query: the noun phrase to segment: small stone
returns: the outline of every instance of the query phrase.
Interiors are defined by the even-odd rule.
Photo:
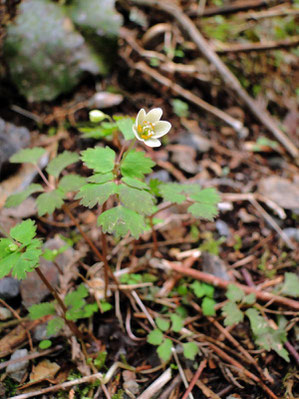
[[[0,320],[3,321],[7,320],[8,319],[12,318],[12,312],[8,309],[4,307],[0,307]]]
[[[17,363],[9,364],[6,369],[6,373],[13,379],[20,383],[22,380],[27,370],[27,368],[29,364],[29,360],[25,360]],[[28,355],[28,350],[26,349],[19,349],[14,352],[9,360],[13,360],[17,359],[22,358]]]
[[[283,232],[289,237],[287,238],[293,239],[298,242],[299,242],[299,228],[290,228],[292,227],[283,229]]]
[[[189,146],[197,150],[202,153],[209,151],[211,147],[211,143],[209,139],[205,137],[200,133],[201,134],[192,134],[184,132],[184,134],[179,137],[178,142],[180,144]]]
[[[276,175],[262,179],[259,184],[259,192],[267,198],[275,202],[280,206],[285,209],[290,209],[294,211],[299,209],[299,187],[298,183],[289,180]]]
[[[49,293],[48,289],[40,279],[35,272],[33,272],[28,274],[26,279],[21,281],[20,288],[24,306],[27,308],[34,304],[40,303]],[[40,264],[40,269],[53,287],[57,287],[59,274],[57,269],[53,262],[47,260],[41,257]],[[69,263],[73,256],[73,249],[68,247],[64,252],[60,254],[56,257],[55,261],[60,267],[63,270],[65,266]],[[65,245],[65,242],[59,238],[55,238],[48,240],[44,246],[44,249],[57,250]]]
[[[0,171],[3,164],[8,161],[9,158],[16,152],[25,147],[29,145],[30,139],[30,134],[28,129],[24,127],[18,127],[13,124],[6,122],[0,118]]]
[[[149,180],[153,179],[157,179],[164,183],[169,182],[171,181],[170,174],[165,170],[159,170],[159,171],[152,173],[146,181],[149,182]]]
[[[230,278],[227,272],[225,263],[223,262],[221,258],[215,255],[208,252],[203,252],[202,255],[202,266],[203,272],[208,273],[228,281]]]
[[[231,236],[230,229],[229,231],[229,226],[223,221],[219,219],[216,222],[216,227],[218,231],[219,235],[227,237]]]
[[[9,300],[14,298],[18,296],[20,292],[19,285],[20,287],[20,283],[18,280],[11,277],[5,277],[2,279],[0,279],[0,298],[1,298],[5,300]]]

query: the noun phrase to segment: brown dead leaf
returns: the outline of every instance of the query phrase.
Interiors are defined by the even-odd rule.
[[[53,379],[57,373],[59,371],[60,367],[57,363],[49,361],[48,359],[44,359],[35,367],[33,367],[33,369],[30,375],[30,384],[37,383],[41,381],[46,380]]]

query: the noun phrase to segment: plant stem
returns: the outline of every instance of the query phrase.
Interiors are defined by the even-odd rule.
[[[63,317],[65,321],[71,330],[78,338],[82,340],[83,339],[83,335],[74,322],[67,319],[66,316],[67,309],[65,305],[59,296],[56,290],[51,284],[40,269],[38,266],[35,270],[39,277],[46,286],[48,289],[52,294],[56,300],[60,307],[63,312],[64,317]]]
[[[50,184],[48,180],[40,168],[37,164],[34,164],[35,167],[40,176],[46,185],[52,190],[56,189],[54,188],[56,187],[54,187]]]
[[[105,285],[104,286],[104,294],[106,300],[107,298],[107,293],[109,281],[108,278],[108,274],[110,269],[107,260],[107,243],[106,236],[102,229],[101,230],[101,234],[102,248],[104,267],[104,281]],[[102,207],[102,213],[105,212],[106,208],[106,202],[105,202]]]

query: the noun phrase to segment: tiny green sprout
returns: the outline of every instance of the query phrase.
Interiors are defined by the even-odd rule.
[[[89,112],[89,117],[90,121],[94,123],[98,123],[102,121],[107,118],[109,117],[101,111],[99,110],[93,110]]]
[[[14,252],[18,249],[18,245],[17,245],[13,243],[11,244],[9,244],[8,248],[10,252]]]

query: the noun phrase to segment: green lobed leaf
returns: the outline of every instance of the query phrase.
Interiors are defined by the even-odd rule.
[[[113,307],[110,303],[104,300],[101,300],[100,302],[100,306],[101,310],[103,313],[108,311],[112,309]]]
[[[288,362],[290,361],[287,350],[283,346],[287,339],[287,334],[284,325],[280,326],[279,328],[275,330],[269,326],[267,322],[255,308],[251,308],[246,310],[245,314],[246,314],[250,321],[250,325],[255,339],[255,343],[262,348],[268,351],[272,349],[281,357]]]
[[[224,322],[225,326],[230,326],[238,323],[243,321],[244,317],[244,316],[243,312],[239,309],[236,303],[234,302],[228,301],[222,308],[222,315],[225,317]]]
[[[148,190],[150,189],[148,185],[146,183],[134,178],[128,177],[124,177],[122,178],[122,182],[123,182],[129,186],[134,188],[144,190]]]
[[[140,214],[151,215],[153,212],[154,201],[154,197],[147,191],[133,188],[123,184],[118,185],[119,191],[119,197],[121,201],[126,207],[135,211]]]
[[[75,308],[79,308],[83,306],[85,303],[86,302],[81,300],[85,298],[88,296],[88,291],[84,284],[80,284],[77,289],[71,292],[66,295],[64,301],[66,305],[66,306],[70,306]]]
[[[206,188],[195,194],[190,194],[190,198],[196,202],[189,207],[188,210],[193,216],[209,220],[213,220],[213,218],[218,215],[217,203],[221,200],[217,192],[214,188]]]
[[[9,238],[1,238],[0,241],[0,260],[5,258],[14,252],[18,249],[18,245],[17,247],[15,247],[15,243]]]
[[[184,323],[184,321],[181,316],[180,316],[177,314],[171,314],[170,318],[171,318],[172,323],[172,327],[171,328],[173,332],[180,332],[183,327]]]
[[[64,192],[59,189],[57,189],[52,191],[43,193],[44,194],[39,195],[36,201],[36,203],[38,210],[38,216],[42,216],[46,214],[51,214],[57,209],[61,208],[64,202],[63,200],[64,196]]]
[[[47,151],[43,148],[37,147],[30,149],[23,149],[18,152],[10,157],[10,162],[13,163],[28,163],[37,164],[37,163],[41,157]]]
[[[244,297],[242,301],[244,304],[251,305],[255,303],[256,301],[256,297],[254,293],[250,294],[249,294]]]
[[[189,359],[190,360],[194,360],[199,351],[199,349],[195,342],[190,342],[186,343],[183,343],[183,351],[185,358]]]
[[[204,297],[201,305],[203,312],[204,315],[207,316],[212,316],[216,315],[216,312],[215,307],[216,303],[214,299],[208,297]]]
[[[157,317],[155,320],[156,323],[159,329],[163,331],[167,331],[169,329],[170,325],[170,321],[163,318]]]
[[[106,183],[106,182],[114,180],[115,177],[113,173],[111,172],[107,172],[109,173],[101,174],[95,174],[87,178],[88,182],[95,183],[100,183],[98,184]]]
[[[237,302],[241,302],[242,300],[245,296],[244,292],[241,288],[234,284],[229,284],[228,287],[226,294],[226,296],[230,301]]]
[[[296,298],[299,297],[299,280],[298,276],[294,273],[285,273],[285,279],[282,288],[282,293]]]
[[[116,131],[117,131],[117,127],[116,123],[107,122],[103,122],[101,125],[97,126],[89,126],[79,127],[79,131],[83,133],[83,137],[86,138],[90,138],[99,139],[110,136]]]
[[[18,279],[22,279],[26,278],[28,272],[33,271],[39,264],[39,260],[42,253],[41,246],[43,245],[39,239],[34,239],[26,248],[25,252],[19,253],[20,257],[14,262],[12,273],[12,276]]]
[[[115,152],[109,147],[97,147],[93,149],[88,149],[82,152],[81,153],[81,158],[85,165],[96,172],[103,173],[109,172],[114,169],[115,157]]]
[[[146,157],[144,152],[142,151],[131,150],[131,151],[125,153],[121,162],[121,167],[120,167],[122,175],[126,177],[130,177],[134,178],[134,177],[143,179],[145,174],[150,173],[155,164],[150,158]]]
[[[153,345],[160,345],[162,343],[163,337],[163,333],[158,329],[154,329],[148,334],[147,338],[147,342]]]
[[[56,313],[55,304],[53,303],[46,302],[44,303],[35,304],[29,307],[29,316],[31,320],[36,320],[48,315],[55,315]]]
[[[144,216],[140,215],[132,210],[122,206],[118,206],[104,212],[100,215],[98,219],[98,223],[102,228],[104,233],[108,233],[113,234],[117,237],[124,237],[130,231],[131,235],[137,239],[147,228],[145,221]]]
[[[90,208],[94,207],[97,203],[100,205],[107,201],[110,196],[117,193],[118,187],[116,183],[110,181],[106,183],[100,184],[87,184],[81,187],[79,191],[75,197],[75,199],[81,199],[80,204]]]
[[[8,275],[13,267],[19,260],[21,256],[22,255],[18,252],[14,252],[16,253],[11,253],[4,257],[0,260],[0,279]]]
[[[79,190],[86,182],[85,178],[77,175],[75,174],[68,174],[70,175],[63,176],[60,180],[58,186],[60,189],[66,193],[68,192],[75,191]]]
[[[6,201],[5,203],[5,207],[7,208],[12,207],[16,207],[18,206],[25,201],[28,197],[34,193],[43,191],[43,187],[39,184],[30,184],[26,189],[19,193],[14,194],[9,196]]]
[[[126,140],[130,140],[134,138],[135,138],[135,136],[133,130],[134,118],[126,117],[119,119],[116,122],[118,128],[121,132]]]
[[[193,288],[194,294],[199,298],[203,298],[201,297],[207,296],[212,298],[214,294],[214,287],[211,285],[204,283],[202,283],[198,281],[194,281],[191,285],[192,290]]]
[[[24,245],[28,245],[36,235],[36,226],[34,221],[30,219],[28,219],[18,224],[10,230],[10,236],[15,240],[19,242]]]
[[[56,317],[48,321],[46,333],[47,331],[47,336],[52,336],[58,334],[59,331],[64,328],[65,322],[61,317]]]
[[[188,208],[188,212],[192,214],[195,217],[212,221],[217,215],[218,213],[217,207],[213,205],[209,204],[203,204],[197,202],[193,204]]]
[[[183,193],[183,187],[178,183],[163,183],[159,185],[159,191],[161,195],[165,201],[171,201],[169,202],[180,204],[186,201],[186,197]]]
[[[166,338],[162,343],[162,344],[158,346],[157,351],[158,355],[163,362],[167,362],[170,360],[172,353],[172,341],[168,338]]]
[[[71,164],[76,162],[80,159],[78,154],[73,152],[68,151],[64,151],[64,152],[58,155],[57,157],[50,161],[46,169],[47,173],[57,178],[60,175],[61,171]]]

